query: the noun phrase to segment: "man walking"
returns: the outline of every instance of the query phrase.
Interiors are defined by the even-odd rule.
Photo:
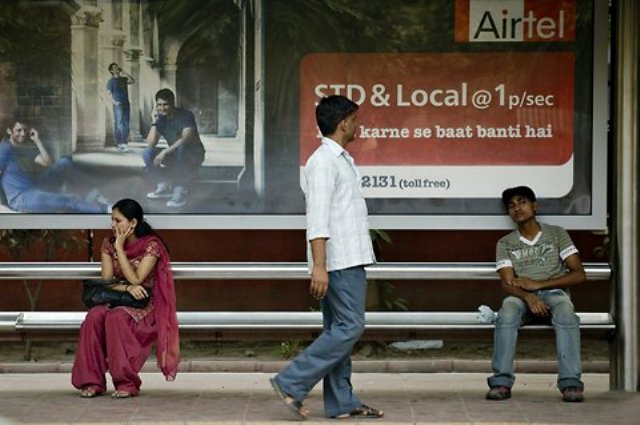
[[[496,320],[492,363],[493,375],[487,380],[490,389],[485,398],[491,400],[503,400],[511,397],[511,389],[514,383],[513,365],[519,325],[533,321],[551,322],[555,330],[559,371],[557,385],[565,402],[581,402],[584,398],[583,393],[584,385],[581,378],[580,335],[579,321],[567,288],[584,282],[586,277],[578,251],[566,231],[561,227],[537,222],[536,216],[537,201],[533,190],[525,185],[504,190],[501,200],[518,229],[498,240],[496,251],[496,265],[503,289],[510,295],[504,299]]]
[[[107,83],[107,92],[113,105],[114,125],[115,138],[118,151],[123,152],[128,152],[128,142],[130,115],[130,107],[128,93],[128,85],[135,83],[135,79],[130,75],[122,70],[117,63],[111,63],[108,68],[111,77]]]
[[[366,203],[360,189],[360,178],[354,162],[344,147],[355,139],[357,105],[345,97],[336,95],[321,99],[316,109],[316,120],[322,136],[321,145],[312,155],[305,166],[303,186],[306,202],[308,256],[311,273],[310,294],[320,300],[323,317],[323,332],[313,343],[270,381],[274,390],[288,409],[300,419],[305,419],[309,413],[301,404],[314,386],[323,378],[324,409],[328,418],[381,418],[384,412],[365,405],[355,396],[351,383],[351,350],[364,330],[365,322],[366,275],[364,266],[376,262],[369,233]]]

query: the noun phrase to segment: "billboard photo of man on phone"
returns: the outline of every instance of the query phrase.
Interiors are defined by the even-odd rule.
[[[84,198],[77,195],[63,192],[62,188],[65,183],[76,184],[84,180],[74,177],[76,173],[71,157],[65,156],[55,161],[47,150],[37,130],[20,121],[15,121],[13,125],[6,130],[6,135],[0,144],[0,183],[8,207],[14,211],[32,213],[106,213],[109,208],[109,201],[96,190],[88,188],[88,193]]]

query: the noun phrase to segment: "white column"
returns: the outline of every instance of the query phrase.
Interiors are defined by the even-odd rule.
[[[264,129],[265,109],[265,97],[264,80],[265,76],[264,53],[265,49],[262,17],[262,0],[255,0],[254,17],[254,104],[253,164],[254,180],[254,187],[258,196],[263,198],[265,190],[265,169],[266,165],[265,152]]]
[[[172,90],[176,96],[176,104],[179,105],[180,103],[179,95],[176,91],[176,81],[177,69],[178,67],[176,63],[163,63],[161,68],[162,70],[162,88],[168,88]]]
[[[101,116],[98,70],[98,29],[102,19],[100,8],[89,6],[82,6],[71,18],[71,35],[72,103],[72,119],[75,132],[72,137],[75,142],[75,150],[82,151],[95,150],[101,148],[104,142],[103,135],[100,130],[97,117]]]

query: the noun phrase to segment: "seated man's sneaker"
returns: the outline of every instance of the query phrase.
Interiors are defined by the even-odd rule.
[[[562,398],[564,402],[580,402],[584,401],[583,389],[575,386],[570,386],[562,390]]]
[[[170,184],[164,182],[160,182],[156,187],[155,191],[147,193],[147,198],[152,199],[170,198],[173,194],[172,188]]]
[[[494,386],[487,392],[486,397],[487,400],[503,400],[507,399],[511,397],[511,389],[505,386]]]
[[[109,200],[104,196],[101,194],[99,192],[94,201],[102,205],[109,205],[111,204]]]
[[[110,205],[110,201],[104,196],[98,191],[100,190],[93,188],[85,198],[86,201],[89,202],[97,203],[103,205]]]
[[[181,186],[176,186],[173,191],[173,194],[171,198],[167,203],[166,206],[172,208],[177,208],[183,206],[187,203],[186,198],[188,192],[186,188]]]

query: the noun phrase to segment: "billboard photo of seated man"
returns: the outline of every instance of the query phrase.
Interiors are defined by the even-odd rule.
[[[147,137],[147,146],[143,153],[143,160],[146,168],[154,181],[157,185],[155,191],[147,193],[147,198],[152,200],[167,199],[166,206],[170,208],[178,208],[187,204],[189,188],[189,184],[197,174],[205,158],[205,150],[199,135],[194,114],[186,109],[175,106],[175,94],[169,89],[165,88],[158,91],[155,96],[156,107],[153,113],[151,127]],[[168,146],[164,148],[157,147],[161,137],[165,139]]]
[[[96,189],[88,189],[88,194],[84,197],[69,193],[64,193],[63,186],[68,183],[78,186],[78,182],[82,183],[83,179],[77,177],[77,173],[70,157],[65,156],[55,161],[49,153],[40,137],[39,131],[21,121],[14,121],[13,125],[6,130],[6,135],[0,144],[0,183],[8,207],[15,211],[29,213],[104,213],[109,211],[109,201]]]

